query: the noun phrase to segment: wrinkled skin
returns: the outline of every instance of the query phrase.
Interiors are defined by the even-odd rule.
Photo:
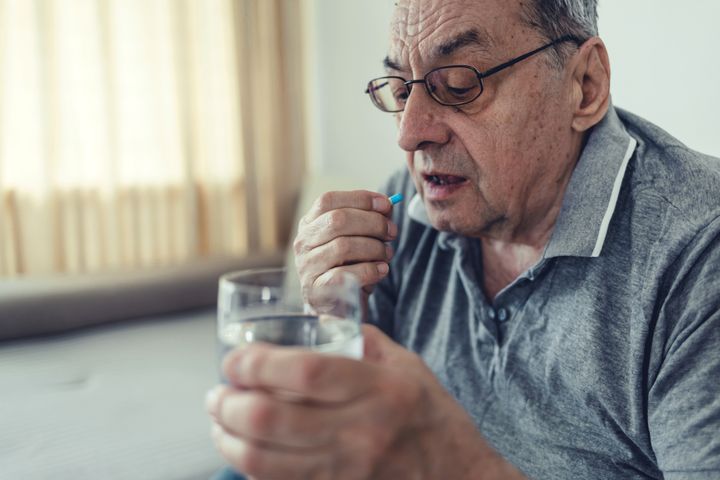
[[[232,386],[218,386],[208,397],[208,409],[214,421],[213,437],[219,450],[233,467],[259,480],[344,480],[451,479],[482,478],[470,475],[476,462],[484,461],[484,470],[511,474],[515,473],[480,437],[467,414],[441,386],[419,358],[391,341],[375,328],[366,324],[364,328],[365,354],[362,362],[345,358],[326,356],[297,349],[264,345],[256,345],[230,353],[224,361],[224,371]],[[473,461],[458,461],[464,457]]]
[[[563,193],[558,187],[567,183],[579,151],[581,137],[574,134],[571,125],[573,109],[568,99],[573,94],[562,77],[570,74],[551,68],[547,54],[533,57],[486,79],[484,92],[474,103],[454,109],[438,105],[421,89],[415,89],[408,101],[404,112],[398,115],[400,146],[407,151],[407,165],[422,196],[426,187],[420,173],[434,170],[466,177],[469,184],[446,201],[425,201],[431,221],[437,228],[477,237],[485,235],[500,240],[531,240],[548,227],[546,219]],[[471,8],[472,1],[437,1],[427,2],[401,2],[392,29],[392,39],[389,57],[402,68],[396,73],[407,78],[419,78],[432,68],[448,64],[469,64],[482,71],[547,43],[539,33],[522,24],[519,14],[491,13],[492,9]],[[447,56],[435,56],[435,48],[463,32],[482,26],[481,39],[488,47],[470,46]]]
[[[219,387],[208,398],[217,447],[230,464],[259,480],[282,479],[505,479],[522,478],[521,473],[490,448],[461,406],[447,393],[418,356],[401,348],[373,327],[365,326],[366,357],[359,361],[262,344],[228,354],[224,367],[231,385]],[[490,298],[536,261],[552,232],[566,187],[588,130],[602,119],[609,105],[609,62],[602,40],[594,37],[575,49],[560,68],[545,51],[485,80],[485,92],[473,103],[458,107],[440,106],[418,85],[411,92],[404,112],[397,114],[400,146],[407,151],[407,165],[435,228],[478,238],[483,248],[483,287]],[[417,79],[436,66],[467,63],[483,71],[544,44],[548,40],[522,22],[518,0],[399,0],[391,29],[390,74]],[[294,247],[303,289],[333,282],[339,271],[349,271],[358,276],[366,294],[387,274],[393,253],[385,244],[401,234],[390,219],[392,207],[384,195],[365,191],[324,193],[301,221]],[[480,33],[483,45],[467,45],[445,55],[436,55],[438,48],[472,27]],[[424,173],[462,176],[463,183],[438,199]]]
[[[409,98],[404,112],[397,115],[400,146],[407,151],[407,166],[424,201],[430,220],[436,228],[479,238],[483,244],[484,288],[490,298],[537,260],[550,236],[562,203],[562,197],[582,147],[586,132],[604,116],[609,102],[609,67],[603,43],[597,38],[586,43],[562,70],[555,67],[549,53],[539,54],[486,79],[483,94],[473,103],[456,108],[444,107],[433,101],[422,88],[415,88]],[[390,72],[408,78],[420,78],[433,67],[451,64],[469,64],[482,71],[543,45],[548,41],[523,22],[519,2],[478,2],[471,0],[400,2],[392,27],[391,46],[388,57],[401,69]],[[428,185],[422,175],[432,172],[457,175],[468,179],[450,198],[436,201],[425,195]],[[459,49],[448,56],[436,56],[437,47],[470,29],[478,30],[482,44]],[[592,82],[585,81],[588,73],[594,77]],[[590,58],[590,65],[580,65]]]

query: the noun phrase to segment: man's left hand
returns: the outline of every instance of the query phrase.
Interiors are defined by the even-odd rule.
[[[488,446],[465,411],[443,388],[419,357],[394,343],[375,328],[365,325],[363,331],[366,351],[362,361],[316,353],[300,349],[259,344],[232,351],[224,360],[223,368],[231,386],[218,386],[208,394],[207,405],[213,420],[213,438],[220,452],[234,468],[258,480],[282,479],[314,480],[319,479],[366,480],[463,478],[492,478],[495,473],[511,479],[517,472]]]

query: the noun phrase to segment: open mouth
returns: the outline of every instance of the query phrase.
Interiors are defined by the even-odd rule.
[[[468,180],[464,177],[452,175],[436,174],[438,175],[423,175],[424,180],[429,183],[433,185],[440,186],[457,185],[465,182]]]

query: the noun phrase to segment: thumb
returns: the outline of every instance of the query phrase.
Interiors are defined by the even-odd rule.
[[[364,353],[363,360],[373,363],[384,364],[389,362],[407,352],[404,348],[392,340],[379,329],[373,325],[363,324],[362,329],[364,345]]]

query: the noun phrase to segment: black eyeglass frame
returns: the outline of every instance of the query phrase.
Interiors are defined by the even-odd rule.
[[[392,113],[402,112],[404,108],[396,110],[388,110],[382,107],[376,98],[373,92],[383,86],[372,88],[372,83],[384,79],[397,79],[402,81],[407,90],[408,97],[411,93],[412,85],[419,83],[424,84],[428,95],[441,105],[448,106],[459,106],[468,104],[480,97],[484,90],[483,79],[495,74],[543,51],[560,43],[569,42],[573,42],[580,45],[584,42],[581,39],[573,35],[565,35],[554,40],[538,48],[514,58],[482,72],[470,65],[446,65],[435,68],[426,73],[422,79],[416,79],[406,80],[405,78],[397,76],[385,76],[375,78],[369,81],[365,93],[370,95],[372,103],[383,112]],[[434,95],[434,93],[427,80],[430,75],[437,71],[449,68],[465,68],[473,71],[478,79],[480,88],[476,96],[469,100],[451,103],[445,102]]]

